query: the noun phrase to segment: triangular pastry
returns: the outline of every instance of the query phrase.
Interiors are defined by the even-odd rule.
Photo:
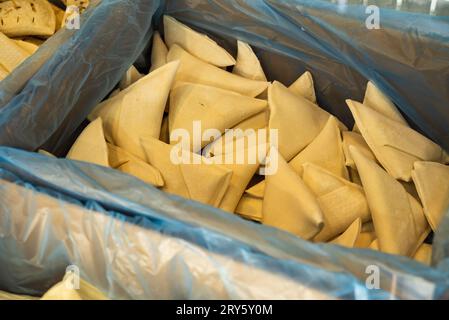
[[[354,248],[357,240],[361,232],[361,220],[362,219],[358,218],[347,228],[348,229],[339,236],[331,241],[330,243],[350,248]]]
[[[268,93],[270,111],[269,130],[278,129],[278,147],[279,151],[285,160],[289,161],[313,141],[322,130],[326,124],[330,115],[325,111],[303,97],[297,96],[279,82],[275,81],[269,88]]]
[[[87,162],[107,167],[109,167],[108,150],[103,131],[103,126],[102,119],[98,118],[92,122],[84,129],[71,148],[67,155],[68,159]]]
[[[400,123],[408,127],[408,124],[402,115],[391,100],[382,92],[371,82],[368,82],[363,104],[373,109],[382,114],[390,119]]]
[[[348,105],[367,144],[368,144],[378,160],[387,171],[391,175],[396,179],[406,181],[410,181],[414,162],[419,161],[441,161],[442,157],[442,149],[438,145],[412,129],[386,117],[374,110],[364,105],[354,101],[347,100]]]
[[[420,199],[423,206],[426,217],[433,230],[436,231],[444,218],[449,212],[449,166],[431,162],[415,162],[412,174],[413,180],[417,190]]]
[[[255,221],[260,222],[263,220],[263,215],[262,211],[263,205],[263,199],[255,198],[249,195],[243,195],[235,211],[235,213],[244,218]]]
[[[347,179],[349,178],[348,172],[346,168],[340,129],[339,129],[337,120],[334,116],[330,116],[325,126],[314,140],[302,151],[289,162],[289,165],[300,175],[302,175],[303,167],[302,165],[307,162],[315,164],[327,170],[340,177]]]
[[[186,130],[189,134],[190,139],[189,143],[190,151],[197,152],[210,142],[202,140],[202,145],[194,145],[194,123],[199,122],[201,126],[201,138],[206,130],[218,130],[220,134],[224,133],[226,129],[230,129],[239,123],[267,109],[268,105],[266,101],[252,98],[221,89],[197,84],[186,83],[178,86],[171,92],[170,98],[169,127],[171,135],[173,131],[181,129]],[[170,141],[173,143],[179,143],[179,141]]]
[[[146,137],[141,139],[143,149],[147,157],[148,162],[160,171],[165,183],[162,189],[163,191],[217,207],[219,206],[230,183],[231,178],[233,175],[232,171],[220,166],[205,162],[205,159],[200,159],[199,164],[194,164],[195,158],[200,156],[184,151],[179,150],[175,147],[171,146],[151,137]],[[190,162],[181,161],[185,156],[190,157]]]
[[[355,164],[350,154],[349,150],[349,146],[353,145],[359,149],[364,155],[370,159],[375,161],[376,159],[374,155],[365,141],[362,135],[358,133],[350,131],[342,131],[343,139],[343,148],[345,156],[346,162],[346,166],[350,167],[355,169]]]
[[[140,71],[138,71],[134,66],[131,66],[122,78],[119,85],[121,91],[133,84],[139,80],[144,76],[138,72]]]
[[[167,46],[171,49],[174,45],[178,45],[191,54],[199,59],[203,60],[205,62],[218,67],[225,67],[233,65],[236,63],[235,59],[224,49],[206,35],[200,33],[181,23],[172,17],[165,15],[164,18],[164,33]]]
[[[372,232],[361,232],[358,237],[354,245],[355,248],[359,248],[364,249],[369,248],[369,247],[374,240],[376,239],[376,235],[374,231]]]
[[[209,64],[193,56],[177,45],[173,45],[170,49],[167,58],[168,63],[179,59],[181,63],[176,78],[176,82],[186,82],[202,84],[236,92],[251,97],[255,97],[264,91],[265,91],[268,86],[268,82],[247,79],[231,73]]]
[[[407,256],[412,256],[430,231],[419,203],[414,198],[407,193],[401,183],[396,180],[392,177],[373,161],[367,158],[356,148],[352,146],[350,148],[351,155],[355,162],[362,181],[377,236],[378,236],[379,247],[382,252]]]
[[[136,177],[147,183],[148,183],[157,187],[162,187],[164,183],[161,173],[156,168],[134,156],[130,153],[118,147],[108,143],[109,164],[112,168],[120,170],[120,171]]]
[[[278,169],[276,174],[266,176],[266,184],[263,205],[263,223],[287,231],[307,240],[312,238],[321,231],[324,221],[322,212],[312,192],[279,153],[278,158]]]
[[[237,58],[236,63],[233,69],[233,73],[235,74],[251,80],[267,81],[265,74],[258,58],[252,49],[248,44],[240,40],[237,42],[238,46],[238,54]]]
[[[226,154],[216,156],[210,159],[211,162],[218,163],[217,165],[233,172],[229,187],[219,207],[225,211],[234,213],[236,208],[250,181],[260,167],[260,162],[266,159],[262,159],[261,152],[266,156],[266,146],[254,145],[245,145],[243,161],[239,162],[238,163],[236,154],[227,164]],[[253,159],[249,159],[249,155],[258,155]]]
[[[369,208],[362,188],[320,167],[310,163],[305,163],[304,168],[303,181],[315,195],[324,217],[324,227],[318,235],[314,237],[314,241],[321,242],[325,242],[337,236],[345,231],[357,218],[361,218],[361,222],[368,222],[371,218]]]
[[[296,80],[289,88],[289,90],[293,92],[295,94],[305,98],[311,102],[315,104],[316,104],[317,100],[316,99],[316,95],[314,87],[314,82],[312,74],[308,71],[307,71]]]
[[[155,30],[153,37],[153,44],[151,56],[151,67],[150,72],[151,72],[161,67],[167,63],[167,59],[168,49],[161,37],[159,32]]]
[[[159,138],[165,107],[172,84],[177,70],[179,66],[179,62],[172,62],[156,70],[122,91],[116,96],[103,102],[95,108],[93,112],[89,115],[89,119],[96,117],[102,117],[104,122],[105,132],[108,141],[122,148],[145,161],[145,155],[141,147],[140,141],[140,137],[145,136],[149,136]]]

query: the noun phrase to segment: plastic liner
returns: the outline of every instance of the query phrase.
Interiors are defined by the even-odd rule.
[[[221,211],[166,194],[133,178],[111,169],[66,160],[56,159],[5,147],[0,147],[0,283],[0,290],[21,294],[38,295],[60,280],[69,264],[78,266],[84,279],[101,289],[108,297],[120,299],[183,298],[272,298],[417,299],[449,298],[449,216],[435,235],[433,266],[427,267],[403,257],[396,257],[366,250],[351,250],[329,245],[315,245],[269,227],[251,223]],[[0,131],[0,144],[32,151],[43,145],[50,151],[63,155],[86,115],[115,85],[121,76],[147,45],[152,33],[151,23],[159,24],[161,13],[165,12],[212,35],[232,51],[237,38],[246,41],[255,47],[270,78],[289,84],[306,68],[314,73],[320,104],[349,123],[348,112],[342,103],[345,98],[361,99],[367,79],[371,79],[390,95],[407,117],[429,136],[447,147],[449,115],[445,106],[449,100],[447,85],[449,64],[447,19],[382,10],[383,30],[366,31],[363,7],[347,5],[342,13],[336,5],[316,1],[152,1],[130,1],[104,0],[89,10],[81,30],[74,32],[57,50],[50,41],[39,50],[53,52],[31,78],[17,69],[0,88]],[[380,290],[369,290],[365,285],[368,266],[378,267]],[[19,82],[21,89],[6,90]]]

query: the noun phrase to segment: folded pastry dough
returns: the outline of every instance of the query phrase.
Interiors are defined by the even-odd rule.
[[[345,131],[341,134],[343,134],[343,148],[345,156],[346,162],[346,166],[356,169],[355,164],[350,154],[349,150],[349,146],[352,145],[356,147],[360,151],[368,158],[375,161],[376,159],[374,155],[365,141],[362,135],[356,132]]]
[[[108,141],[122,148],[145,161],[145,155],[141,147],[140,137],[145,136],[150,136],[155,138],[159,138],[164,111],[170,90],[177,70],[179,66],[179,62],[172,62],[156,70],[122,91],[118,95],[99,104],[89,116],[89,120],[96,117],[101,117],[104,122],[105,133]]]
[[[232,128],[233,131],[228,131],[223,135],[221,137],[207,145],[207,149],[203,151],[206,157],[208,157],[225,153],[227,149],[227,144],[232,143],[236,146],[236,140],[240,138],[234,134],[239,129],[244,134],[253,131],[259,136],[259,134],[263,134],[263,132],[259,132],[260,128],[266,130],[266,142],[269,138],[268,127],[269,114],[269,110],[267,109],[241,122],[233,127]]]
[[[288,88],[276,81],[269,87],[268,94],[270,110],[269,130],[278,129],[278,147],[279,151],[285,160],[289,161],[301,151],[310,143],[311,143],[322,130],[326,124],[330,115],[325,111],[306,99],[293,93]]]
[[[373,161],[369,159],[355,147],[351,146],[350,149],[351,155],[355,162],[362,181],[374,225],[378,238],[380,251],[388,253],[409,256],[413,256],[416,251],[428,235],[430,230],[421,207],[417,200],[407,193],[401,183],[396,180],[392,177]]]
[[[97,118],[86,127],[74,143],[67,155],[68,159],[87,162],[107,167],[109,167],[108,150],[103,130],[102,118]]]
[[[266,176],[266,184],[263,202],[263,223],[287,231],[307,240],[311,239],[319,233],[323,227],[324,223],[323,214],[315,197],[312,192],[295,172],[287,163],[279,153],[278,158],[278,169],[276,174],[272,175]]]
[[[296,80],[288,89],[297,95],[298,95],[305,98],[315,104],[316,104],[317,100],[316,99],[316,95],[314,87],[314,82],[313,77],[311,73],[307,71]]]
[[[236,61],[226,50],[221,47],[214,41],[205,35],[195,31],[189,27],[181,23],[172,17],[165,15],[164,18],[164,33],[167,46],[171,49],[174,45],[178,45],[194,56],[212,65],[219,67],[225,67],[235,65]]]
[[[112,168],[120,170],[120,171],[136,177],[140,179],[145,182],[158,187],[162,187],[164,183],[161,173],[156,168],[134,156],[130,153],[123,149],[108,143],[108,147],[109,163]]]
[[[56,16],[49,2],[45,0],[34,0],[31,2],[28,0],[13,0],[8,1],[0,1],[0,31],[10,37],[31,36],[50,36],[54,34],[56,27]]]
[[[441,147],[412,129],[395,121],[364,105],[347,99],[347,103],[366,142],[368,144],[378,160],[387,171],[393,177],[407,182],[411,180],[411,173],[414,162],[422,160],[425,161],[442,161],[442,152]]]
[[[121,91],[125,89],[139,80],[143,77],[143,75],[139,73],[139,71],[133,66],[131,66],[122,78],[119,85]]]
[[[244,120],[264,111],[268,108],[267,101],[252,98],[234,93],[234,92],[199,84],[185,83],[176,87],[170,94],[169,129],[171,134],[174,130],[183,129],[189,133],[190,141],[189,146],[191,151],[196,152],[200,151],[210,141],[202,141],[201,145],[194,145],[194,121],[201,121],[201,137],[206,130],[218,130],[221,134],[225,133],[225,130],[233,127]],[[173,143],[179,143],[179,141],[170,141]]]
[[[262,214],[263,200],[261,199],[255,198],[249,195],[243,195],[235,211],[235,213],[244,218],[255,221],[260,222],[263,220],[263,212]]]
[[[20,47],[19,45],[2,33],[0,31],[0,66],[3,71],[0,71],[0,74],[5,74],[5,71],[10,73],[26,59],[30,56],[30,53]]]
[[[151,72],[161,67],[167,63],[167,59],[168,49],[161,37],[159,32],[155,30],[153,37],[152,49],[151,58],[151,67],[150,72]]]
[[[382,114],[390,119],[402,124],[403,125],[408,126],[408,124],[402,115],[391,100],[383,93],[371,82],[368,82],[363,104],[373,109]]]
[[[34,54],[39,48],[36,44],[22,40],[13,40],[16,44],[24,50],[30,55]]]
[[[363,223],[369,221],[371,217],[367,201],[362,188],[320,167],[307,162],[304,166],[303,180],[316,197],[318,203],[324,216],[324,226],[320,233],[315,236],[314,241],[321,242],[325,242],[337,236],[342,233],[359,217]]]
[[[236,208],[250,181],[260,167],[260,161],[265,160],[260,157],[256,158],[254,163],[249,161],[247,156],[245,156],[244,162],[240,164],[234,159],[233,164],[226,164],[225,154],[213,157],[209,159],[213,162],[219,161],[221,164],[217,165],[233,172],[229,187],[219,206],[222,210],[234,213]],[[246,146],[245,153],[247,155],[257,153],[258,153],[262,150],[266,150],[266,145],[257,145],[255,146]]]
[[[194,164],[194,157],[200,157],[199,155],[191,154],[186,151],[178,151],[182,154],[177,153],[176,147],[171,146],[151,137],[141,138],[141,142],[149,163],[160,171],[165,183],[162,189],[169,193],[216,207],[219,206],[227,190],[233,175],[232,171],[223,167],[212,164],[201,158],[200,164]],[[180,155],[181,159],[185,156],[189,156],[191,160],[189,163],[185,162],[177,163],[172,160],[172,152]]]
[[[175,44],[171,47],[167,56],[167,61],[169,62],[177,60],[180,60],[181,64],[176,77],[176,82],[188,82],[202,84],[216,87],[236,92],[251,97],[256,97],[268,88],[268,83],[264,81],[259,81],[247,79],[231,73],[209,64],[193,56]]]
[[[336,238],[331,241],[330,243],[350,248],[354,248],[361,232],[361,219],[357,218],[347,229],[346,231]]]
[[[354,245],[355,249],[356,248],[366,249],[369,248],[372,242],[376,239],[376,235],[374,231],[370,232],[361,232],[358,237]]]
[[[250,46],[246,43],[242,41],[238,40],[238,54],[237,58],[236,63],[233,69],[233,73],[235,74],[251,80],[267,81],[265,74],[258,58]]]
[[[430,225],[434,231],[436,231],[443,219],[449,212],[449,166],[431,162],[415,162],[412,175],[419,197],[424,208],[424,212]]]
[[[302,175],[303,169],[303,164],[309,162],[317,165],[325,169],[342,178],[349,179],[348,171],[345,165],[345,159],[340,130],[338,126],[338,122],[336,118],[332,116],[330,116],[325,126],[315,139],[302,151],[289,162],[289,165],[300,175]]]
[[[163,141],[165,143],[169,144],[170,142],[169,123],[169,118],[168,116],[164,116],[162,122],[160,135],[159,140]]]
[[[414,256],[414,260],[415,260],[424,264],[428,266],[431,266],[432,262],[432,255],[433,251],[432,249],[432,245],[424,243],[419,247],[419,248]]]

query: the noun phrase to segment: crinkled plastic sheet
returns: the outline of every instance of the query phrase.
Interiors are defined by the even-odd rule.
[[[0,155],[0,201],[2,214],[0,220],[0,290],[26,294],[39,294],[61,277],[67,265],[72,264],[79,266],[82,277],[112,298],[184,298],[263,299],[268,298],[363,299],[416,298],[428,299],[447,296],[449,284],[445,269],[429,268],[407,259],[365,250],[351,250],[329,245],[314,245],[289,234],[264,226],[245,221],[235,216],[166,194],[133,178],[107,168],[61,159],[54,159],[9,148],[0,148]],[[368,290],[365,286],[367,265],[379,266],[381,290]],[[52,200],[44,200],[42,194],[52,195]]]
[[[449,220],[447,216],[435,237],[433,267],[427,267],[403,257],[395,257],[368,250],[352,250],[330,245],[315,245],[275,229],[245,221],[233,215],[167,194],[114,170],[66,160],[56,159],[5,147],[0,147],[0,210],[0,289],[15,293],[39,295],[61,278],[68,263],[80,266],[82,277],[113,298],[275,298],[414,299],[449,298]],[[89,10],[81,29],[69,36],[64,29],[58,51],[50,41],[39,51],[56,52],[42,58],[43,66],[27,82],[26,70],[20,69],[0,85],[0,144],[30,150],[43,146],[63,156],[86,115],[114,86],[124,72],[146,46],[151,34],[151,22],[158,24],[164,11],[191,25],[209,33],[231,50],[235,50],[235,39],[242,39],[255,47],[270,78],[289,84],[302,71],[310,68],[316,79],[320,104],[348,122],[349,118],[343,100],[348,97],[362,99],[366,79],[372,79],[391,96],[405,114],[430,137],[447,146],[448,90],[447,19],[382,11],[384,29],[370,33],[360,25],[365,15],[362,7],[349,6],[337,16],[338,6],[318,1],[174,1],[103,1]],[[381,290],[368,290],[365,285],[368,265],[379,266]],[[22,89],[6,90],[15,86],[15,79]],[[138,60],[145,65],[147,53]]]

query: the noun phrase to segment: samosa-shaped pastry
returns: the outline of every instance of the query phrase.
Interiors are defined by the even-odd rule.
[[[411,180],[411,172],[415,161],[441,161],[443,153],[441,147],[414,130],[393,120],[370,108],[358,102],[347,100],[347,103],[353,115],[357,125],[367,143],[377,159],[387,171],[393,177],[407,182]]]
[[[268,86],[268,82],[247,79],[231,73],[209,64],[193,56],[175,44],[171,47],[167,56],[167,61],[169,62],[177,60],[180,60],[181,64],[176,76],[176,82],[187,82],[207,85],[235,92],[251,97],[255,97],[265,91]]]
[[[345,163],[345,158],[342,144],[341,133],[339,128],[337,118],[330,116],[324,128],[312,142],[302,151],[289,162],[289,165],[300,175],[302,175],[304,163],[313,163],[331,172],[336,175],[345,179],[349,178],[348,172]]]
[[[424,208],[424,212],[430,225],[435,232],[442,221],[449,213],[449,166],[431,162],[415,162],[412,175],[419,197]]]
[[[307,71],[296,80],[289,88],[289,90],[296,94],[305,98],[311,102],[315,104],[316,104],[317,100],[316,99],[316,95],[314,87],[314,82],[313,77],[311,73]]]
[[[134,156],[130,153],[118,147],[108,143],[109,164],[112,168],[120,170],[120,171],[136,177],[149,184],[159,187],[163,186],[164,182],[161,173],[155,168],[149,164]]]
[[[102,166],[109,167],[108,150],[103,130],[102,118],[98,118],[92,122],[84,129],[71,148],[67,155],[68,159],[92,163]]]
[[[201,144],[194,145],[195,129],[195,123],[199,123],[201,127],[201,138],[206,130],[218,130],[220,134],[233,127],[244,120],[249,118],[263,111],[267,110],[268,106],[266,101],[253,98],[237,94],[233,92],[213,87],[197,84],[185,83],[176,87],[172,92],[170,96],[169,127],[171,133],[176,130],[182,129],[189,133],[190,140],[189,146],[191,151],[196,153],[210,142],[203,140]],[[177,143],[180,141],[173,141],[172,142]]]
[[[330,243],[350,248],[354,248],[356,244],[356,242],[361,232],[361,219],[357,218],[347,229],[346,231],[336,238],[330,242]]]
[[[263,223],[292,233],[304,239],[311,239],[319,233],[324,225],[324,221],[323,214],[313,193],[306,185],[303,181],[279,154],[278,157],[278,169],[276,174],[266,176],[266,184],[263,205]]]
[[[325,111],[305,98],[296,95],[279,82],[275,81],[269,88],[268,93],[270,112],[269,130],[278,129],[278,147],[279,151],[285,160],[289,161],[311,143],[322,130],[326,124],[330,115]]]
[[[248,44],[244,42],[239,40],[238,43],[238,54],[236,63],[233,69],[233,73],[235,74],[251,80],[267,81],[265,74],[259,60],[256,55],[252,49]]]
[[[314,238],[314,241],[321,242],[325,242],[337,236],[345,231],[357,218],[361,218],[361,222],[368,222],[371,218],[369,208],[362,188],[320,167],[307,162],[304,166],[303,180],[316,197],[324,216],[324,227],[320,233]]]
[[[235,59],[224,49],[221,47],[214,41],[205,35],[195,31],[189,27],[181,23],[172,17],[165,15],[164,18],[164,31],[166,44],[171,49],[174,45],[178,45],[194,56],[212,65],[219,67],[225,67],[233,65],[236,63]]]
[[[160,171],[165,183],[162,189],[169,193],[174,194],[206,204],[218,207],[220,204],[229,186],[232,175],[232,171],[220,166],[205,162],[205,159],[198,159],[201,161],[196,162],[194,157],[201,157],[184,150],[179,150],[175,147],[171,146],[151,137],[146,137],[141,139],[143,148],[147,157],[148,162]],[[185,157],[189,157],[188,161],[184,161]]]
[[[179,62],[172,62],[156,70],[122,91],[116,96],[103,102],[94,109],[89,118],[99,116],[103,118],[106,137],[109,142],[122,148],[145,161],[145,156],[140,143],[140,138],[144,136],[150,136],[155,138],[159,138],[163,116],[166,104],[172,84],[179,66]]]
[[[355,162],[362,181],[378,240],[380,250],[387,253],[407,256],[412,257],[430,232],[430,228],[426,220],[422,209],[418,201],[408,194],[402,185],[381,168],[378,164],[364,156],[357,148],[350,146],[351,155]]]
[[[161,67],[167,63],[167,59],[168,49],[162,39],[159,32],[157,31],[156,31],[153,36],[153,44],[151,56],[151,67],[150,72],[151,72]]]

